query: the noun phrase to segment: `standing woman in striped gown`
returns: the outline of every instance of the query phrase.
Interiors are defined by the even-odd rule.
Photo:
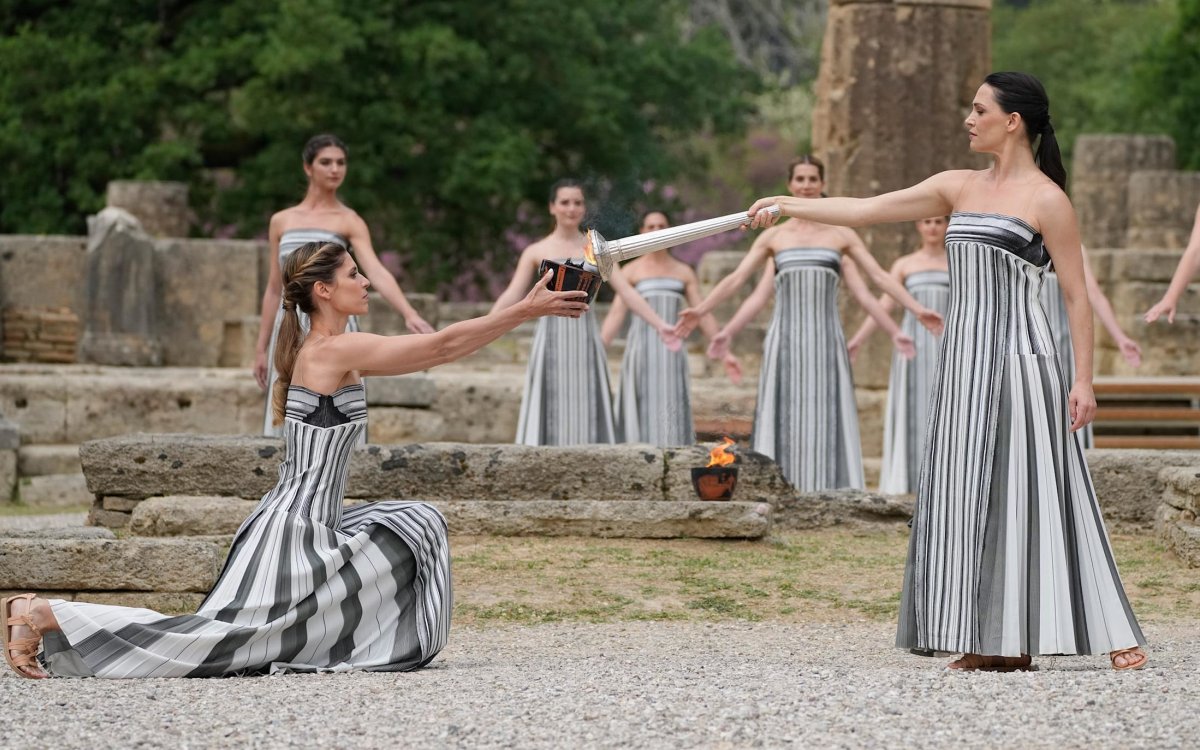
[[[717,359],[728,352],[730,339],[765,305],[773,291],[776,302],[772,320],[765,339],[753,432],[753,450],[775,459],[786,479],[800,491],[865,487],[855,394],[837,303],[838,282],[843,276],[852,294],[911,356],[913,340],[902,333],[867,288],[858,272],[859,267],[930,327],[940,331],[941,315],[920,304],[876,263],[856,233],[841,225],[792,219],[761,234],[737,268],[718,283],[701,303],[680,313],[676,334],[685,335],[720,303],[748,281],[761,265],[768,265],[764,278],[710,345],[709,355]],[[799,202],[819,198],[824,188],[823,164],[807,155],[790,164],[788,188]],[[845,254],[855,262],[842,262]]]
[[[590,311],[576,320],[546,318],[538,321],[529,358],[515,443],[529,445],[571,445],[615,442],[615,431],[606,355],[595,318]],[[556,224],[548,236],[530,245],[522,252],[510,284],[493,305],[492,312],[500,311],[519,300],[536,277],[542,260],[564,261],[583,258],[586,237],[579,229],[587,210],[582,184],[574,180],[564,179],[552,185],[548,209]],[[678,349],[680,345],[670,328],[622,278],[619,269],[615,269],[609,282],[630,308],[652,324],[667,345]]]
[[[413,308],[389,271],[382,265],[374,251],[367,225],[359,215],[340,201],[336,193],[346,176],[348,151],[344,143],[334,135],[324,134],[312,137],[302,151],[303,166],[307,177],[307,189],[304,199],[298,204],[273,214],[269,224],[269,243],[272,255],[267,285],[263,297],[254,371],[256,381],[267,394],[263,426],[264,434],[278,436],[282,433],[273,420],[270,393],[276,376],[273,365],[276,341],[283,316],[280,307],[282,289],[281,270],[289,254],[302,245],[312,242],[333,242],[351,250],[367,276],[373,280],[381,296],[402,315],[409,330],[418,333],[429,333],[434,330]],[[357,317],[350,316],[347,331],[358,331]],[[307,331],[308,317],[301,313],[300,320],[303,329]]]
[[[350,456],[367,418],[362,376],[393,375],[429,368],[468,355],[525,321],[547,314],[577,317],[587,310],[583,292],[551,292],[541,282],[513,306],[426,336],[386,336],[346,331],[348,317],[367,313],[369,282],[340,243],[309,243],[292,251],[282,273],[284,309],[275,362],[279,375],[271,397],[275,419],[282,424],[287,451],[278,482],[239,529],[217,583],[195,615],[170,617],[146,609],[42,599],[27,594],[5,599],[0,606],[5,656],[19,676],[171,677],[252,674],[280,671],[412,670],[428,664],[447,642],[452,604],[446,522],[437,510],[423,503],[387,501],[342,508]],[[307,335],[299,324],[299,311],[312,317]],[[41,663],[36,657],[39,643],[45,643]]]
[[[980,87],[965,122],[971,149],[994,157],[990,169],[946,171],[904,190],[863,199],[798,200],[786,197],[763,198],[750,207],[751,226],[770,225],[775,219],[759,210],[777,203],[788,216],[853,226],[902,221],[951,213],[947,237],[951,294],[940,366],[934,387],[900,610],[897,644],[901,648],[963,652],[950,669],[1028,669],[1032,655],[1108,653],[1115,669],[1135,669],[1146,664],[1145,642],[1120,581],[1078,434],[1096,413],[1092,382],[1092,310],[1087,296],[1076,216],[1064,189],[1065,178],[1044,89],[1033,75],[993,72]],[[1038,296],[1051,261],[1057,270],[1073,334],[1075,377],[1068,384],[1058,363],[1053,332]]]
[[[1055,340],[1060,366],[1068,383],[1074,381],[1074,369],[1073,346],[1069,324],[1069,318],[1057,273],[1051,268],[1046,274],[1046,279],[1041,292],[1041,303],[1047,314]],[[1125,360],[1133,367],[1141,366],[1141,347],[1124,332],[1116,318],[1113,308],[1092,272],[1085,247],[1081,246],[1086,288],[1096,317],[1113,338]],[[1084,449],[1095,447],[1092,425],[1088,424],[1078,432]]]
[[[637,315],[629,325],[615,402],[615,425],[618,442],[639,442],[662,446],[692,445],[696,440],[690,400],[690,377],[687,350],[681,346],[672,347],[663,341],[651,322]],[[700,302],[699,281],[692,267],[676,259],[665,249],[635,259],[622,266],[621,276],[667,325],[673,326],[681,309]],[[601,337],[606,347],[612,343],[625,319],[626,307],[622,296],[618,295],[603,323]],[[663,211],[651,210],[643,214],[639,234],[668,228],[671,222]],[[727,373],[736,384],[741,381],[741,364],[731,352],[722,358]],[[710,339],[719,330],[715,319],[708,315],[700,324]]]
[[[920,326],[914,316],[906,311],[901,324],[902,331],[914,340],[916,356],[908,359],[898,350],[893,355],[888,388],[879,491],[891,494],[915,493],[927,419],[929,401],[939,358],[941,341]],[[936,216],[914,222],[923,244],[915,251],[896,260],[890,272],[919,302],[944,315],[949,303],[949,277],[945,244],[948,217]],[[851,362],[855,361],[858,350],[878,325],[868,316],[848,343]],[[885,294],[879,301],[891,315],[896,303]]]

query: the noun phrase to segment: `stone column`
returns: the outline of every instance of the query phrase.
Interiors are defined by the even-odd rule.
[[[158,290],[156,286],[154,244],[135,218],[124,210],[111,207],[88,219],[89,233],[87,252],[86,301],[83,338],[80,349],[83,360],[101,364],[139,366],[157,366],[163,364],[158,328]]]
[[[1186,248],[1196,216],[1197,205],[1200,205],[1200,171],[1150,171],[1133,171],[1128,180],[1128,226],[1124,245],[1130,249],[1161,249],[1182,250]]]
[[[963,123],[979,85],[990,70],[990,0],[830,0],[813,116],[813,151],[825,161],[829,195],[865,197],[907,187],[945,169],[987,166],[987,159],[971,154]],[[860,352],[854,371],[862,417],[864,456],[880,456],[882,433],[867,426],[881,423],[882,395],[860,389],[886,389],[892,349],[890,341],[878,332]],[[917,248],[920,239],[910,223],[865,227],[858,231],[875,257],[885,269],[900,255]],[[842,293],[843,319],[849,338],[864,317],[858,304]]]
[[[1156,135],[1104,134],[1086,134],[1078,137],[1074,145],[1070,187],[1072,201],[1076,209],[1084,245],[1095,249],[1125,247],[1130,220],[1131,173],[1141,170],[1174,170],[1176,154],[1175,143],[1169,136]],[[1139,198],[1145,194],[1138,191]]]
[[[106,206],[124,209],[139,220],[145,232],[156,237],[187,237],[192,215],[188,203],[188,187],[185,183],[164,181],[112,181],[107,185]]]

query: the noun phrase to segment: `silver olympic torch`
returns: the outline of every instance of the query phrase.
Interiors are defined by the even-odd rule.
[[[621,262],[653,252],[737,228],[750,222],[751,219],[745,211],[614,240],[607,240],[594,229],[588,230],[585,251],[585,261],[595,267],[603,280],[608,281],[614,267]],[[781,212],[777,204],[761,210],[776,216]]]

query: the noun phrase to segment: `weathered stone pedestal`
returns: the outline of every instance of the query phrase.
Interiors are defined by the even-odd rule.
[[[1077,213],[1083,244],[1091,249],[1124,247],[1130,223],[1129,190],[1130,175],[1137,170],[1174,170],[1176,154],[1174,141],[1168,136],[1129,134],[1086,134],[1078,136],[1074,146],[1071,185],[1071,198]]]
[[[87,251],[86,306],[81,353],[83,360],[99,364],[134,366],[157,366],[162,364],[162,353],[158,335],[158,294],[155,271],[155,252],[153,242],[133,216],[119,209],[107,208],[89,219],[89,235]]]
[[[188,236],[191,219],[188,196],[188,186],[183,182],[160,181],[113,181],[108,183],[106,195],[107,206],[123,209],[137,218],[146,232],[154,237],[184,237]]]

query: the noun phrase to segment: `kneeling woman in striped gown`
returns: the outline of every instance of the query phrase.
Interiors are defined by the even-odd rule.
[[[1033,75],[995,72],[980,86],[965,122],[972,150],[993,156],[991,169],[944,171],[911,188],[865,199],[798,200],[784,197],[762,199],[751,206],[752,225],[769,225],[774,218],[759,210],[778,203],[786,215],[852,227],[951,214],[946,240],[950,277],[950,296],[942,355],[933,390],[899,617],[897,645],[903,648],[964,653],[949,668],[1006,670],[1030,668],[1032,655],[1108,653],[1115,669],[1136,669],[1146,664],[1145,641],[1120,581],[1078,432],[1093,419],[1096,407],[1092,386],[1092,311],[1086,291],[1076,214],[1063,188],[1065,178],[1044,89]],[[1073,335],[1075,379],[1068,384],[1056,355],[1054,334],[1038,295],[1051,262],[1056,267]]]
[[[366,424],[366,406],[360,378],[418,371],[470,354],[521,323],[548,314],[577,317],[586,311],[583,292],[551,292],[541,282],[512,307],[426,335],[389,337],[345,331],[347,316],[366,313],[368,282],[341,244],[310,242],[288,256],[283,275],[284,316],[275,361],[279,377],[272,394],[275,418],[283,422],[287,454],[277,483],[239,530],[217,583],[195,615],[170,617],[145,609],[41,599],[28,594],[4,600],[1,613],[6,658],[20,676],[174,677],[252,674],[276,671],[412,670],[427,664],[446,644],[450,624],[451,588],[446,523],[436,509],[421,503],[389,501],[342,508],[350,454]],[[297,310],[311,316],[311,332],[302,336]],[[40,641],[44,647],[40,664],[36,657]]]

